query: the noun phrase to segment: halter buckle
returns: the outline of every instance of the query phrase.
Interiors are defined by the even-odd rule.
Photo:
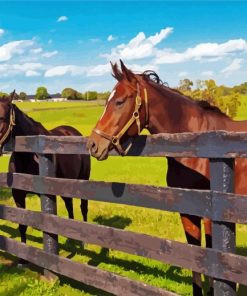
[[[136,119],[140,118],[139,117],[139,112],[138,111],[134,111],[133,113],[133,117]]]
[[[117,136],[113,136],[112,139],[112,141],[111,141],[113,145],[118,145],[119,144],[119,140]]]

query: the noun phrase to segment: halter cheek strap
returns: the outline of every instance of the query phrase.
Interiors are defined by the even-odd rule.
[[[15,125],[15,114],[14,109],[15,108],[11,107],[10,114],[10,119],[8,128],[3,136],[0,140],[0,148],[2,148],[2,146],[5,141],[8,137],[13,129],[13,128]]]
[[[126,132],[132,125],[135,121],[138,129],[138,135],[139,135],[141,131],[140,114],[139,112],[142,105],[142,99],[140,95],[140,87],[138,83],[137,86],[137,94],[135,100],[135,108],[133,112],[132,116],[122,129],[120,131],[117,135],[111,136],[100,130],[96,128],[92,131],[99,135],[108,140],[113,144],[119,153],[123,156],[127,154],[132,145],[132,143],[131,142],[125,150],[124,150],[120,144],[120,140],[122,137]],[[145,112],[145,128],[149,127],[148,126],[148,120],[149,116],[148,109],[148,99],[147,92],[146,88],[144,88],[144,92]]]

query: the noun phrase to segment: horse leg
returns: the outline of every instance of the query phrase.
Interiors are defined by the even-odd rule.
[[[180,214],[182,222],[185,232],[187,240],[188,243],[194,245],[201,246],[201,218],[197,216],[190,215],[184,214]],[[192,271],[193,292],[193,296],[202,296],[202,285],[201,274],[196,272]]]
[[[88,206],[88,200],[81,199],[81,204],[80,206],[82,215],[84,222],[87,222]]]
[[[208,248],[212,248],[212,221],[210,219],[206,218],[203,219],[204,223],[205,233],[206,247]],[[208,295],[213,296],[214,294],[213,282],[213,278],[209,277],[208,276],[210,291],[209,290]]]
[[[18,208],[22,208],[25,209],[26,205],[25,200],[27,192],[22,190],[14,189],[12,189],[12,193],[15,203]],[[26,243],[26,234],[27,226],[25,225],[19,224],[19,230],[21,238],[21,242],[24,243]],[[28,264],[28,261],[25,260],[20,258],[18,261],[18,265],[19,267],[23,267],[24,265]]]
[[[70,219],[74,219],[73,206],[73,200],[72,198],[62,197],[63,201],[64,200],[66,208],[68,212],[68,216]]]

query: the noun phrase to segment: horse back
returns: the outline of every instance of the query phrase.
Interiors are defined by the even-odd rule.
[[[65,125],[60,125],[62,126],[57,126],[59,127],[54,128],[49,131],[51,135],[56,136],[82,136],[82,135],[78,130],[73,127]]]

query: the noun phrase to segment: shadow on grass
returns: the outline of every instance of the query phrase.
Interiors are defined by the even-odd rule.
[[[99,289],[93,287],[68,278],[63,276],[59,276],[59,280],[61,285],[70,285],[72,288],[77,289],[84,292],[89,293],[93,295],[102,296],[110,296],[114,294],[109,293]]]
[[[152,262],[143,263],[136,260],[117,258],[113,256],[109,256],[109,250],[105,248],[101,249],[100,253],[88,249],[82,248],[82,243],[68,238],[64,243],[59,244],[61,250],[64,250],[70,253],[67,258],[71,259],[77,254],[91,258],[88,263],[90,266],[97,266],[102,263],[111,266],[119,267],[121,269],[127,272],[133,271],[141,276],[145,275],[149,276],[150,275],[156,278],[168,279],[178,283],[191,284],[192,280],[190,275],[181,275],[181,269],[173,266],[171,266],[165,271],[158,267],[154,266],[150,266]],[[115,216],[111,218],[106,218],[102,216],[97,216],[94,221],[104,225],[115,226],[124,228],[131,223],[131,219],[118,216]],[[68,284],[78,289],[82,289],[87,292],[90,292],[94,295],[112,295],[99,290],[61,276],[60,275],[61,283]],[[0,230],[12,236],[10,237],[19,237],[19,230],[6,225],[0,225]],[[31,235],[27,235],[28,240],[42,244],[42,238]],[[243,296],[247,295],[247,286],[240,286],[238,290],[238,295]],[[237,254],[245,256],[247,255],[247,248],[237,247]],[[207,289],[207,284],[203,287]],[[3,295],[12,295],[6,293]],[[6,253],[3,252],[4,258]]]
[[[104,217],[106,216],[98,215],[100,216],[96,216],[93,220],[95,222],[102,225],[109,226],[120,229],[123,229],[128,226],[132,223],[132,221],[129,217],[125,217],[117,215],[114,216],[109,218],[110,217]]]

